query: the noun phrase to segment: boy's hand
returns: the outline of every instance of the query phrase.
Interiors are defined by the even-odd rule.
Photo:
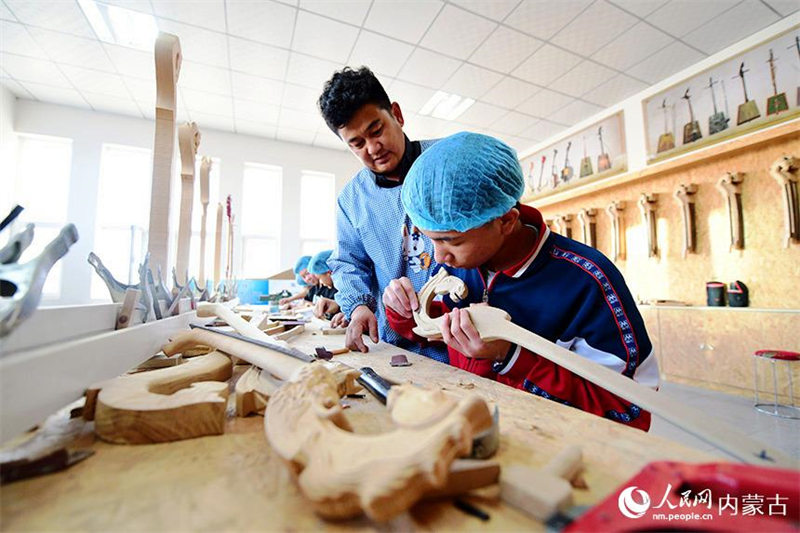
[[[314,316],[318,318],[323,318],[327,313],[333,314],[338,313],[340,309],[338,304],[332,299],[320,297],[317,301],[314,308]]]
[[[468,357],[483,359],[500,359],[504,358],[512,343],[504,340],[496,340],[487,343],[481,339],[479,334],[469,318],[469,314],[466,309],[455,308],[451,312],[444,315],[440,329],[445,343],[449,346]]]
[[[291,303],[290,302],[289,298],[281,298],[278,302],[279,306],[283,306],[289,303]]]
[[[347,327],[348,323],[349,323],[345,316],[343,312],[339,312],[332,318],[330,324],[331,328],[338,328]]]
[[[374,313],[365,305],[359,305],[351,314],[350,324],[348,325],[346,333],[345,344],[348,349],[361,351],[366,354],[369,350],[363,341],[362,334],[368,333],[372,341],[377,344],[379,341],[377,320]]]
[[[392,280],[384,291],[382,299],[385,306],[389,307],[404,318],[411,318],[413,314],[419,307],[417,296],[411,281],[406,277],[402,277],[397,279]]]

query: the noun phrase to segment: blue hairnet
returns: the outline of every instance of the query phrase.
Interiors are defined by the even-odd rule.
[[[297,260],[293,270],[294,274],[298,274],[304,269],[306,269],[311,258],[312,257],[307,255],[301,257]]]
[[[327,250],[318,253],[312,257],[308,264],[308,270],[313,274],[318,275],[323,274],[332,270],[328,267],[327,260],[332,255],[332,250]]]
[[[296,274],[295,280],[297,285],[301,286],[302,287],[307,286],[307,284],[302,277],[298,274]]]
[[[500,140],[476,133],[462,132],[440,140],[421,154],[409,170],[402,187],[401,197],[403,205],[414,225],[424,230],[464,232],[482,225],[504,214],[515,205],[524,192],[524,177],[515,151]]]

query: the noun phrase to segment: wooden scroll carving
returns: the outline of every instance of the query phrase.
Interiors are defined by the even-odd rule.
[[[582,209],[578,212],[577,217],[581,227],[581,241],[594,249],[596,246],[596,209]]]
[[[655,209],[657,198],[657,194],[647,194],[643,193],[638,200],[638,204],[646,230],[648,251],[648,257],[654,257],[658,255],[657,234],[657,223]]]
[[[220,280],[221,266],[222,242],[223,214],[223,207],[221,203],[218,203],[217,209],[215,231],[214,261],[213,264],[214,271],[213,272],[213,285],[212,289],[216,290],[219,285]]]
[[[695,196],[697,190],[697,186],[693,184],[686,185],[682,184],[674,191],[673,195],[681,209],[683,226],[683,245],[682,254],[684,258],[690,253],[696,253],[696,231]]]
[[[197,150],[199,146],[201,135],[195,122],[182,124],[179,128],[178,134],[181,163],[181,197],[177,253],[176,268],[179,276],[185,276],[188,270],[190,247],[192,216],[194,193],[195,165]],[[181,280],[181,284],[187,284],[190,280],[186,279]]]
[[[200,244],[199,272],[198,277],[199,287],[203,290],[207,290],[207,285],[205,273],[206,259],[207,212],[210,199],[210,172],[212,164],[211,158],[207,157],[203,157],[201,162],[200,171],[200,192],[202,211],[201,217]]]
[[[153,266],[167,270],[169,232],[170,182],[172,170],[175,135],[176,105],[176,89],[181,63],[181,47],[177,36],[161,32],[155,44],[156,94],[156,122],[153,159],[153,171],[148,242],[148,248]]]
[[[625,236],[621,212],[624,208],[624,202],[620,201],[616,201],[610,203],[606,208],[606,212],[610,218],[611,228],[611,240],[612,260],[617,261],[625,258]]]
[[[784,208],[785,231],[784,246],[789,247],[791,243],[796,243],[800,242],[800,198],[798,195],[798,171],[800,168],[800,160],[793,156],[783,156],[771,165],[770,172],[773,178],[777,181],[781,188]]]
[[[232,365],[228,357],[218,352],[212,352],[175,367],[123,376],[94,385],[88,390],[84,417],[95,420],[95,432],[102,439],[114,443],[135,444],[165,442],[223,433],[228,390],[226,380],[230,378]]]
[[[553,220],[556,232],[568,238],[572,238],[572,232],[570,224],[572,219],[571,215],[556,215]]]
[[[323,366],[315,363],[303,368],[294,380],[277,391],[266,406],[265,432],[272,449],[287,462],[302,492],[322,517],[337,519],[356,517],[363,513],[373,520],[385,521],[408,509],[428,492],[446,486],[449,467],[455,458],[469,454],[473,437],[492,425],[492,417],[486,403],[474,394],[450,403],[441,391],[426,391],[412,385],[393,386],[387,404],[397,427],[393,431],[381,434],[354,434],[344,413],[334,379]]]
[[[730,232],[730,250],[739,249],[744,249],[744,225],[742,208],[741,189],[742,176],[735,173],[728,173],[717,182],[717,188],[721,193],[726,204],[729,222]]]
[[[659,416],[723,450],[744,462],[777,466],[794,464],[794,460],[753,440],[722,423],[707,417],[686,406],[672,402],[657,392],[641,385],[623,375],[584,358],[510,322],[510,316],[503,310],[487,306],[472,306],[467,309],[472,323],[482,338],[487,341],[503,339],[521,346],[591,382]],[[443,317],[431,318],[429,314],[431,303],[435,295],[449,293],[452,299],[463,299],[468,292],[463,281],[448,274],[445,270],[441,270],[423,286],[418,295],[420,307],[413,315],[417,324],[413,331],[417,334],[432,340],[441,340],[440,327]]]

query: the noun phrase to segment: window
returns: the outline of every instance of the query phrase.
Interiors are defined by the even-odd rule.
[[[151,150],[136,147],[108,144],[102,146],[100,175],[93,251],[97,254],[116,279],[123,283],[135,284],[139,281],[138,266],[144,259],[147,250],[152,178],[152,159]],[[92,274],[91,299],[109,299],[108,290],[99,276]]]
[[[71,169],[72,139],[23,134],[18,137],[17,175],[12,196],[15,202],[26,208],[15,221],[9,235],[22,230],[27,223],[35,223],[34,237],[33,241],[20,258],[20,262],[26,262],[39,255],[50,241],[56,237],[67,221],[67,210]],[[51,268],[42,292],[43,299],[58,299],[61,293],[61,260]]]
[[[241,278],[265,278],[278,272],[280,261],[280,231],[282,196],[282,167],[250,163],[245,163],[242,191],[241,225],[242,245],[242,261]]]
[[[334,248],[336,230],[335,211],[335,174],[311,171],[302,171],[301,178],[301,214],[300,227],[301,255],[312,255],[323,250]]]
[[[216,229],[216,213],[218,198],[221,159],[211,157],[212,163],[209,175],[209,202],[207,207],[206,226],[206,239],[204,269],[205,279],[213,281],[213,259]],[[200,175],[202,156],[196,156],[195,180],[192,215],[192,228],[190,246],[189,271],[189,277],[196,277],[199,284],[200,262],[200,239],[202,215],[202,207],[200,187]]]

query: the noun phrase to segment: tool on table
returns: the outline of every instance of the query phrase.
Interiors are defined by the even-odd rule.
[[[399,367],[410,366],[412,364],[404,354],[392,355],[390,362],[390,366],[395,367]]]
[[[65,448],[61,448],[45,456],[31,460],[25,459],[4,463],[0,465],[0,484],[4,484],[19,480],[60,471],[65,469],[93,455],[95,452],[91,450],[70,450]]]
[[[190,329],[197,329],[211,332],[215,334],[221,335],[246,342],[253,345],[271,349],[290,356],[305,362],[311,362],[316,358],[293,348],[288,348],[277,343],[254,339],[237,333],[224,331],[217,329],[197,324],[190,324]]]

